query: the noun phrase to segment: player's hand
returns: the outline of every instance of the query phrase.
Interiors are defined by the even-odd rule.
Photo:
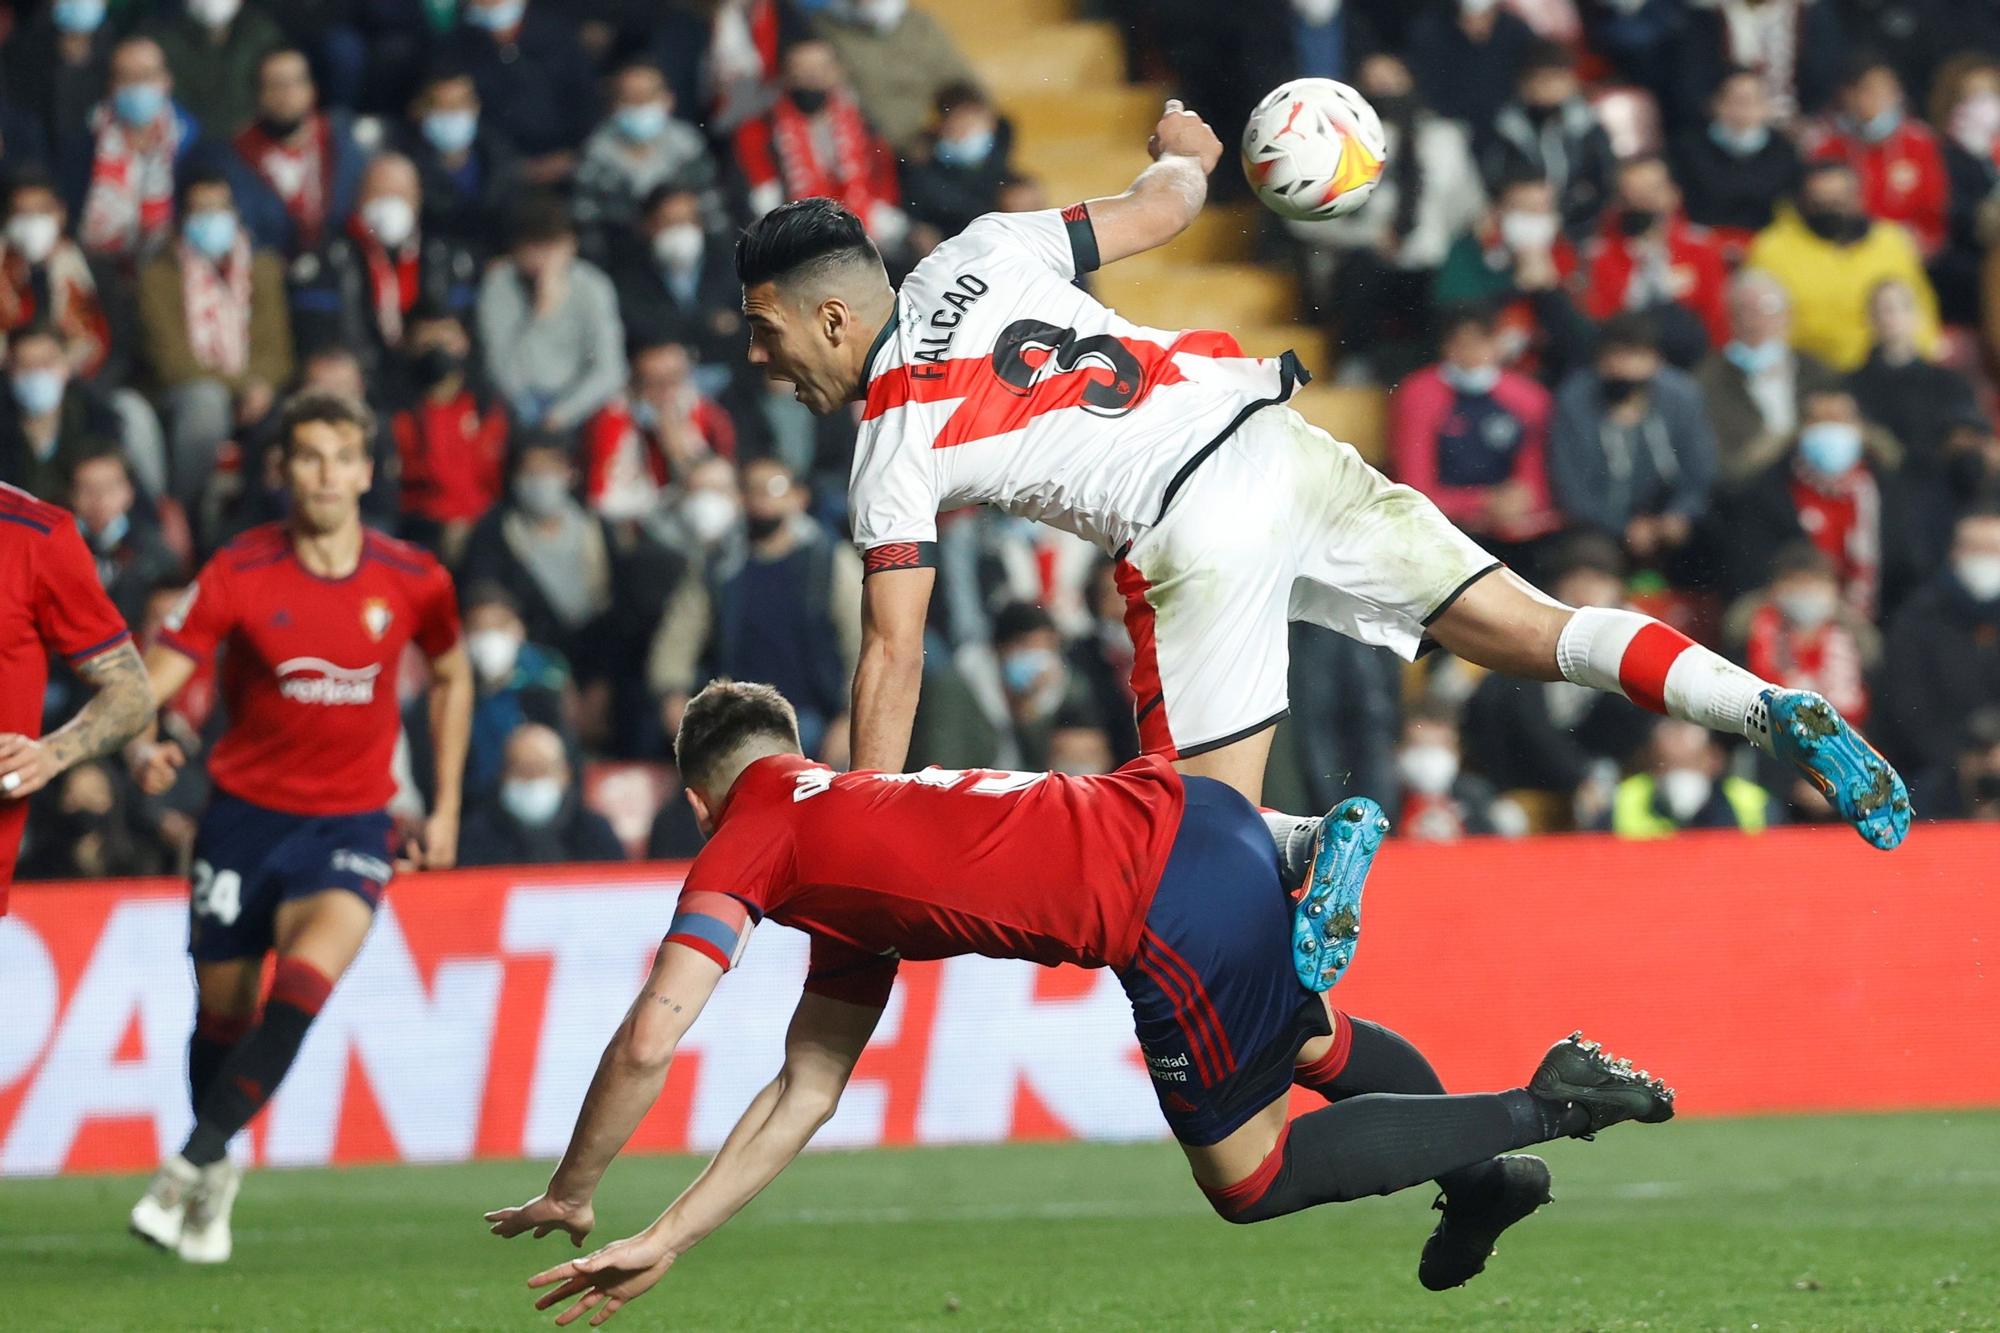
[[[456,812],[434,811],[425,822],[422,837],[422,868],[430,870],[443,870],[452,868],[456,863],[456,853],[459,831],[459,817]]]
[[[591,1310],[591,1326],[604,1324],[624,1305],[652,1288],[666,1273],[677,1255],[650,1230],[611,1244],[587,1256],[544,1271],[529,1280],[530,1288],[554,1287],[535,1302],[537,1310],[546,1310],[581,1292],[581,1298],[555,1318],[558,1326],[566,1326]]]
[[[509,1239],[531,1229],[535,1238],[540,1239],[556,1229],[565,1232],[579,1249],[594,1226],[594,1209],[590,1201],[570,1202],[557,1199],[545,1193],[521,1206],[501,1209],[483,1214],[490,1224],[490,1233]]]
[[[180,769],[187,762],[182,746],[172,741],[138,743],[128,750],[128,765],[131,775],[144,793],[150,796],[161,795],[172,787]]]
[[[1168,155],[1196,158],[1205,174],[1213,171],[1222,156],[1222,144],[1210,126],[1196,113],[1186,110],[1177,98],[1166,102],[1163,115],[1155,127],[1148,145],[1148,151],[1155,160]]]
[[[40,790],[56,777],[61,771],[46,748],[39,740],[16,733],[0,733],[0,800],[23,800]]]

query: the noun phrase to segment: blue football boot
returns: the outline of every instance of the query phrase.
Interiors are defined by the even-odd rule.
[[[1310,872],[1296,904],[1292,934],[1295,972],[1301,984],[1315,993],[1331,989],[1353,958],[1358,939],[1361,895],[1373,859],[1390,827],[1379,804],[1363,796],[1342,801],[1323,817],[1314,836]]]
[[[1905,784],[1893,767],[1816,692],[1794,689],[1770,689],[1761,696],[1769,712],[1773,753],[1805,775],[1839,813],[1872,845],[1883,850],[1894,850],[1908,834],[1913,814]]]

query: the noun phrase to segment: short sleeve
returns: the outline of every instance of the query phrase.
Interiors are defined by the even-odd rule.
[[[870,553],[881,547],[908,546],[916,553],[936,542],[940,495],[932,447],[918,425],[917,406],[905,405],[863,422],[856,446],[856,459],[850,491],[850,508],[854,539],[870,572],[877,572],[876,559]]]
[[[758,920],[778,901],[791,876],[792,852],[789,828],[777,823],[759,823],[736,814],[725,821],[697,856],[684,881],[682,897],[699,894],[719,894],[738,900]]]
[[[37,629],[45,645],[75,666],[129,639],[129,630],[103,588],[95,562],[74,523],[63,518],[52,526],[39,568],[35,610]]]
[[[872,953],[841,941],[815,935],[811,941],[805,991],[826,998],[876,1009],[886,1006],[898,971],[898,959],[892,954]]]
[[[426,656],[434,659],[448,652],[459,643],[460,621],[455,589],[450,574],[440,565],[432,565],[419,583],[416,593],[418,605],[414,640]]]
[[[199,662],[208,663],[234,627],[236,615],[229,578],[221,556],[208,563],[163,621],[159,642]]]
[[[1068,280],[1096,270],[1099,264],[1098,246],[1086,203],[1079,202],[1064,209],[1005,214],[992,212],[978,218],[960,235],[988,246],[1025,253],[1038,264]]]

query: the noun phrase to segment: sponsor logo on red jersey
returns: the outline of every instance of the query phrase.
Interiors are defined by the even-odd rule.
[[[298,657],[279,663],[275,669],[280,692],[285,698],[302,703],[338,706],[345,705],[365,705],[373,702],[376,680],[382,668],[378,663],[362,668],[347,668],[317,657]]]

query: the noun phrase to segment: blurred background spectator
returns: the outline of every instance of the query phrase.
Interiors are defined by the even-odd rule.
[[[527,721],[507,737],[497,793],[469,801],[461,834],[461,865],[535,865],[625,861],[626,852],[605,817],[583,805],[575,789],[573,769],[560,736],[547,726]]]

